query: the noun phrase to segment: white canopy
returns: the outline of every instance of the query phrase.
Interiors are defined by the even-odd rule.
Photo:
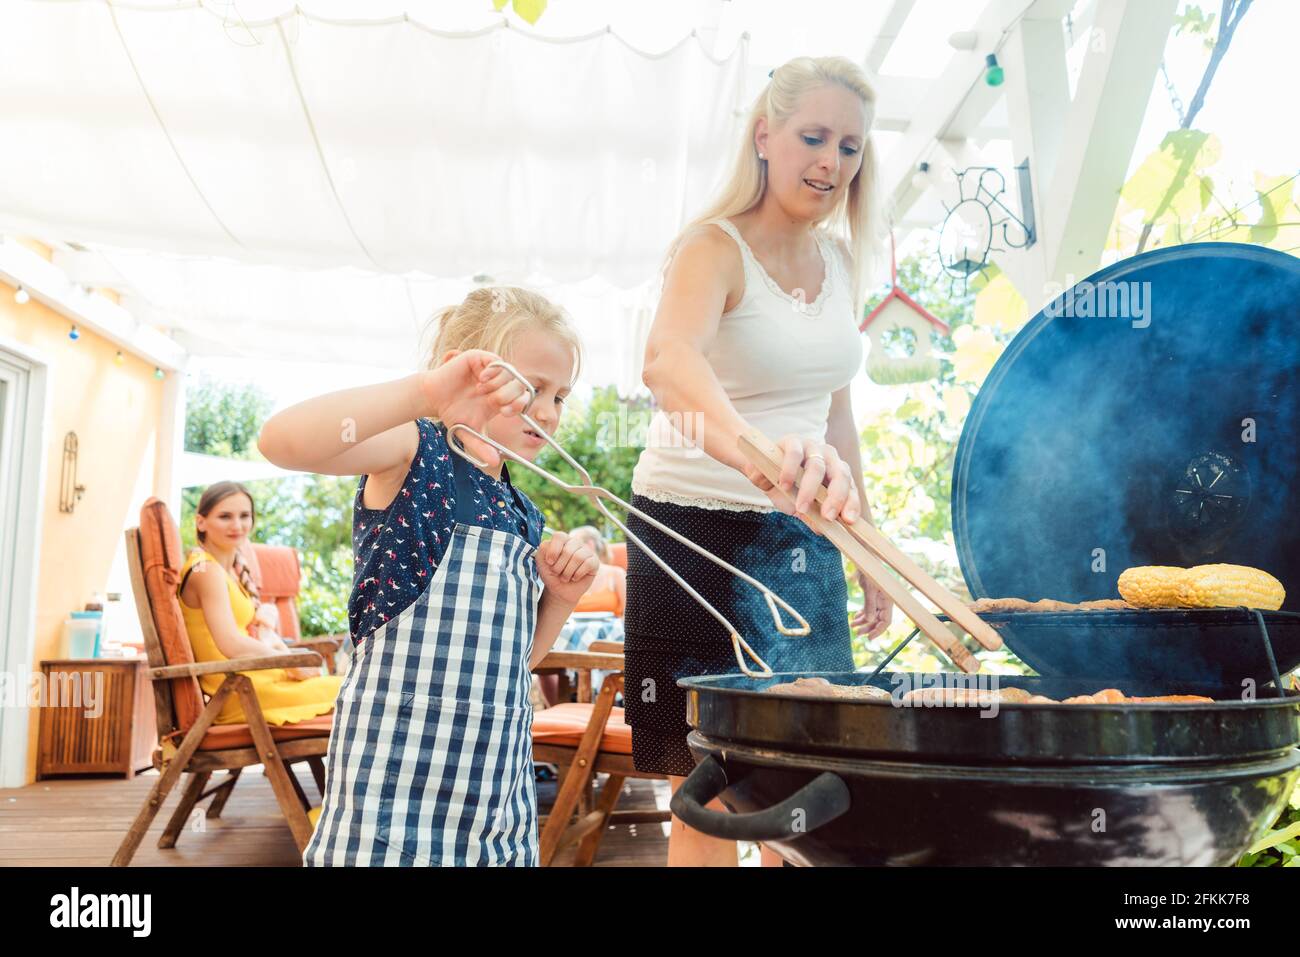
[[[0,13],[0,230],[67,241],[57,261],[77,282],[125,289],[123,304],[138,320],[168,329],[193,354],[280,356],[410,368],[432,309],[463,298],[475,276],[542,287],[574,313],[588,345],[595,381],[636,387],[636,350],[626,334],[644,308],[644,287],[688,211],[703,203],[733,142],[744,89],[745,43],[741,36],[719,60],[696,34],[680,34],[671,47],[644,53],[607,29],[558,42],[496,17],[478,29],[447,33],[405,16],[369,21],[332,19],[280,3],[259,5],[271,15],[251,20],[254,4],[119,4],[21,0]],[[351,4],[369,17],[392,11]]]
[[[115,287],[128,316],[105,334],[134,349],[131,323],[163,330],[191,355],[274,357],[411,369],[421,357],[418,337],[434,307],[458,301],[476,282],[527,283],[572,312],[588,347],[587,382],[637,388],[640,345],[654,303],[653,283],[668,241],[710,196],[734,150],[743,114],[771,67],[797,54],[846,54],[877,76],[875,140],[895,233],[936,225],[955,168],[1032,158],[1041,241],[1024,263],[999,262],[1018,284],[1033,290],[1066,267],[1080,273],[1101,248],[1111,212],[1092,197],[1115,193],[1143,104],[1126,91],[1151,83],[1176,0],[891,0],[868,4],[834,0],[555,0],[534,29],[482,0],[11,0],[0,11],[0,232],[55,242],[55,265],[74,285]],[[1067,86],[1067,50],[1085,49],[1093,27],[1127,40],[1089,58]],[[1009,65],[1005,88],[982,82],[987,52],[998,52]],[[0,255],[0,274],[23,281]],[[77,302],[74,286],[58,291],[61,300]]]
[[[522,280],[535,273],[560,282],[600,275],[625,287],[644,281],[684,213],[702,203],[733,135],[743,87],[744,43],[716,61],[692,35],[658,56],[643,54],[609,31],[555,43],[503,24],[470,33],[441,33],[412,20],[342,21],[294,12],[236,26],[212,8],[195,4],[155,9],[99,2],[5,3],[0,30],[7,39],[0,62],[0,143],[0,199],[4,228],[76,241],[312,267],[353,266],[376,271]]]

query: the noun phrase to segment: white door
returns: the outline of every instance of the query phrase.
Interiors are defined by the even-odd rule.
[[[39,557],[40,500],[42,480],[40,457],[45,377],[45,367],[36,361],[0,346],[0,673],[0,680],[8,687],[0,687],[0,787],[17,787],[25,782],[28,709],[26,703],[34,634],[36,578]]]

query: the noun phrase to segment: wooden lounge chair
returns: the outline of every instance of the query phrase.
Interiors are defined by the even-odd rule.
[[[663,779],[664,775],[640,772],[632,765],[631,728],[624,722],[623,709],[612,707],[616,694],[622,690],[624,661],[620,642],[596,642],[585,652],[553,652],[545,656],[535,671],[540,674],[575,669],[579,672],[578,700],[535,711],[533,726],[534,761],[557,764],[560,784],[550,814],[541,821],[540,848],[541,866],[551,866],[560,850],[577,842],[574,866],[591,866],[606,830],[612,824],[656,823],[669,821],[670,811],[617,811],[616,806],[626,778]],[[591,692],[591,671],[595,669],[615,671],[604,679],[593,702]],[[593,797],[593,785],[597,772],[609,775],[597,796]]]
[[[292,724],[271,727],[265,719],[249,678],[237,673],[262,669],[321,665],[320,655],[308,650],[286,655],[195,663],[176,594],[182,553],[178,531],[163,502],[153,497],[142,506],[140,527],[126,530],[129,569],[150,667],[157,722],[158,744],[153,763],[162,772],[113,858],[113,866],[127,866],[158,812],[182,774],[190,775],[181,798],[158,843],[159,848],[172,848],[196,803],[212,796],[205,815],[210,819],[218,818],[243,768],[262,763],[299,851],[305,849],[313,830],[307,814],[310,804],[289,765],[306,761],[322,794],[324,789],[324,761],[333,717],[332,713]],[[247,724],[212,724],[231,694],[239,696]],[[205,704],[197,676],[207,674],[227,675],[219,689]],[[220,784],[205,790],[211,776],[220,771],[228,772]]]

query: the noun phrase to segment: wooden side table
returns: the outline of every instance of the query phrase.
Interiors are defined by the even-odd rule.
[[[146,658],[45,660],[40,663],[43,682],[37,760],[37,780],[56,775],[85,774],[119,774],[131,779],[137,770],[152,767],[152,755],[157,743],[155,707]]]

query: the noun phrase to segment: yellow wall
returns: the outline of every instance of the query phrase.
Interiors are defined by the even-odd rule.
[[[51,363],[47,395],[49,425],[43,440],[46,476],[41,519],[41,545],[33,671],[43,659],[58,657],[62,626],[68,612],[81,608],[96,591],[107,591],[108,577],[125,528],[138,524],[139,508],[152,490],[164,382],[154,377],[154,366],[128,354],[120,366],[115,361],[117,346],[83,329],[77,342],[68,338],[71,322],[33,299],[21,306],[14,301],[14,289],[0,282],[0,337],[28,345]],[[75,430],[79,441],[78,482],[87,489],[71,515],[59,511],[59,497],[64,435]],[[35,779],[39,710],[29,714],[28,782]],[[27,242],[28,247],[48,256],[48,249]],[[133,599],[128,590],[122,597],[129,604]]]

